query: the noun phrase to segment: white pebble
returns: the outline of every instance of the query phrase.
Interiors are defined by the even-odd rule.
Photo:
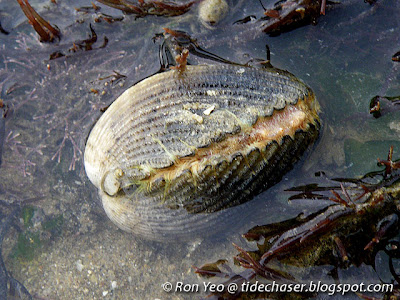
[[[112,281],[111,284],[111,288],[113,291],[116,287],[117,289],[117,282],[116,281]]]
[[[207,108],[207,109],[203,111],[203,114],[208,115],[210,115],[213,110],[215,109],[215,105],[213,105]]]
[[[222,20],[225,18],[229,9],[229,6],[226,0],[204,0],[200,3],[199,8],[199,18],[203,24],[204,25],[209,28],[216,25],[217,24]]]

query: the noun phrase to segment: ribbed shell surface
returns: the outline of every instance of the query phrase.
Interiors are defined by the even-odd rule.
[[[319,124],[311,124],[309,135],[301,132],[290,138],[288,142],[272,141],[262,149],[253,148],[229,154],[229,157],[212,156],[194,180],[192,173],[183,171],[169,184],[161,175],[162,182],[154,182],[144,190],[135,190],[140,182],[172,166],[182,158],[193,157],[198,149],[205,149],[252,127],[260,118],[273,116],[274,111],[279,111],[302,100],[315,97],[310,89],[290,73],[273,68],[259,68],[231,65],[206,65],[202,66],[187,66],[184,71],[173,70],[151,76],[128,89],[108,108],[95,125],[88,139],[85,152],[85,167],[89,178],[100,191],[107,214],[123,229],[136,232],[146,236],[163,234],[179,223],[165,216],[154,215],[157,211],[172,210],[171,217],[191,219],[189,215],[197,212],[216,211],[243,202],[243,190],[249,193],[263,185],[274,183],[289,169],[298,157],[286,157],[294,154],[299,155],[316,138]],[[106,188],[105,183],[111,175],[115,189]],[[179,211],[184,206],[187,217],[180,215]],[[275,164],[265,172],[266,166],[273,160]],[[119,208],[112,207],[111,202],[119,203]],[[148,229],[138,229],[140,224]],[[276,176],[270,180],[264,176]],[[146,223],[150,218],[154,224]],[[126,221],[127,217],[137,220]],[[160,224],[153,220],[163,220]],[[261,179],[271,183],[264,184]],[[133,210],[128,212],[121,211],[127,209]],[[282,162],[276,162],[280,157]]]

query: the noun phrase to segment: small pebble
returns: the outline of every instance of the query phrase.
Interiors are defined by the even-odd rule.
[[[199,8],[199,18],[202,23],[207,27],[210,28],[213,26],[217,25],[220,21],[224,19],[229,9],[229,6],[226,0],[204,0],[200,3]]]
[[[211,106],[205,110],[204,109],[203,114],[208,115],[210,115],[213,110],[215,109],[215,105],[213,105]]]
[[[84,266],[83,265],[81,260],[77,260],[79,261],[76,261],[76,266],[78,271],[81,272],[82,271]]]
[[[111,285],[111,289],[113,290],[117,288],[117,282],[116,281],[112,281]]]

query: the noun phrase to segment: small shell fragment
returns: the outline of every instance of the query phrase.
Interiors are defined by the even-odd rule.
[[[207,109],[203,111],[203,114],[207,116],[210,115],[215,108],[215,105],[211,105],[211,106],[207,108]]]
[[[111,220],[124,230],[152,239],[183,238],[192,238],[195,233],[202,232],[210,233],[210,221],[215,213],[248,201],[257,194],[279,181],[311,143],[317,138],[319,129],[318,104],[311,89],[288,72],[272,68],[261,68],[232,65],[188,65],[184,71],[173,70],[151,76],[128,89],[109,107],[94,126],[87,141],[85,152],[85,169],[90,180],[99,190],[104,209]]]

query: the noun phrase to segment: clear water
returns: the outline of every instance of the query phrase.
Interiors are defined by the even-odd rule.
[[[214,30],[205,29],[198,20],[196,7],[183,16],[171,18],[149,16],[137,19],[133,16],[125,16],[123,21],[112,23],[94,21],[96,14],[78,12],[73,8],[91,5],[89,1],[31,1],[32,6],[47,20],[61,29],[62,39],[51,44],[40,43],[36,34],[27,22],[16,1],[0,0],[0,22],[9,35],[0,34],[0,97],[13,108],[13,115],[7,121],[2,165],[0,169],[0,200],[8,202],[27,202],[33,207],[37,224],[61,219],[61,231],[36,229],[34,223],[24,226],[24,215],[21,216],[21,227],[39,236],[41,242],[26,250],[33,255],[16,254],[17,232],[12,228],[3,244],[3,255],[10,272],[40,299],[192,299],[199,294],[166,294],[160,285],[167,281],[193,283],[201,282],[193,273],[192,264],[197,266],[223,258],[231,259],[236,253],[232,242],[248,248],[241,235],[254,225],[275,222],[297,215],[301,211],[312,212],[325,205],[306,202],[287,203],[286,188],[314,181],[314,172],[323,170],[329,176],[357,176],[377,169],[376,157],[386,157],[390,144],[395,146],[394,157],[400,157],[400,112],[389,113],[377,120],[368,114],[370,100],[374,95],[391,96],[400,95],[399,63],[391,62],[391,56],[400,50],[399,25],[400,4],[395,0],[381,0],[372,6],[360,0],[344,0],[327,11],[326,16],[321,16],[315,26],[310,25],[275,37],[269,37],[252,26],[232,26],[233,22],[249,15],[263,16],[259,1],[232,1],[228,17]],[[233,61],[245,62],[251,58],[265,58],[265,43],[270,46],[272,65],[288,70],[312,87],[321,105],[322,133],[317,143],[281,182],[242,207],[231,222],[237,224],[218,237],[203,236],[189,242],[170,241],[166,243],[149,242],[123,232],[110,222],[103,211],[95,189],[85,176],[82,160],[85,140],[101,109],[109,104],[128,87],[158,70],[158,47],[151,38],[164,27],[183,30],[195,37],[203,48]],[[92,51],[68,52],[74,42],[88,38],[90,22],[99,37]],[[343,271],[343,278],[378,281],[378,276],[369,266]],[[114,84],[105,85],[106,80],[99,79],[113,74],[113,70],[125,75],[126,79]],[[115,16],[122,16],[121,12],[99,4],[101,12]],[[49,61],[49,54],[59,50],[68,56]],[[105,35],[109,41],[105,48],[100,48]],[[271,6],[274,1],[263,1],[264,6]],[[380,254],[379,259],[388,259]]]

